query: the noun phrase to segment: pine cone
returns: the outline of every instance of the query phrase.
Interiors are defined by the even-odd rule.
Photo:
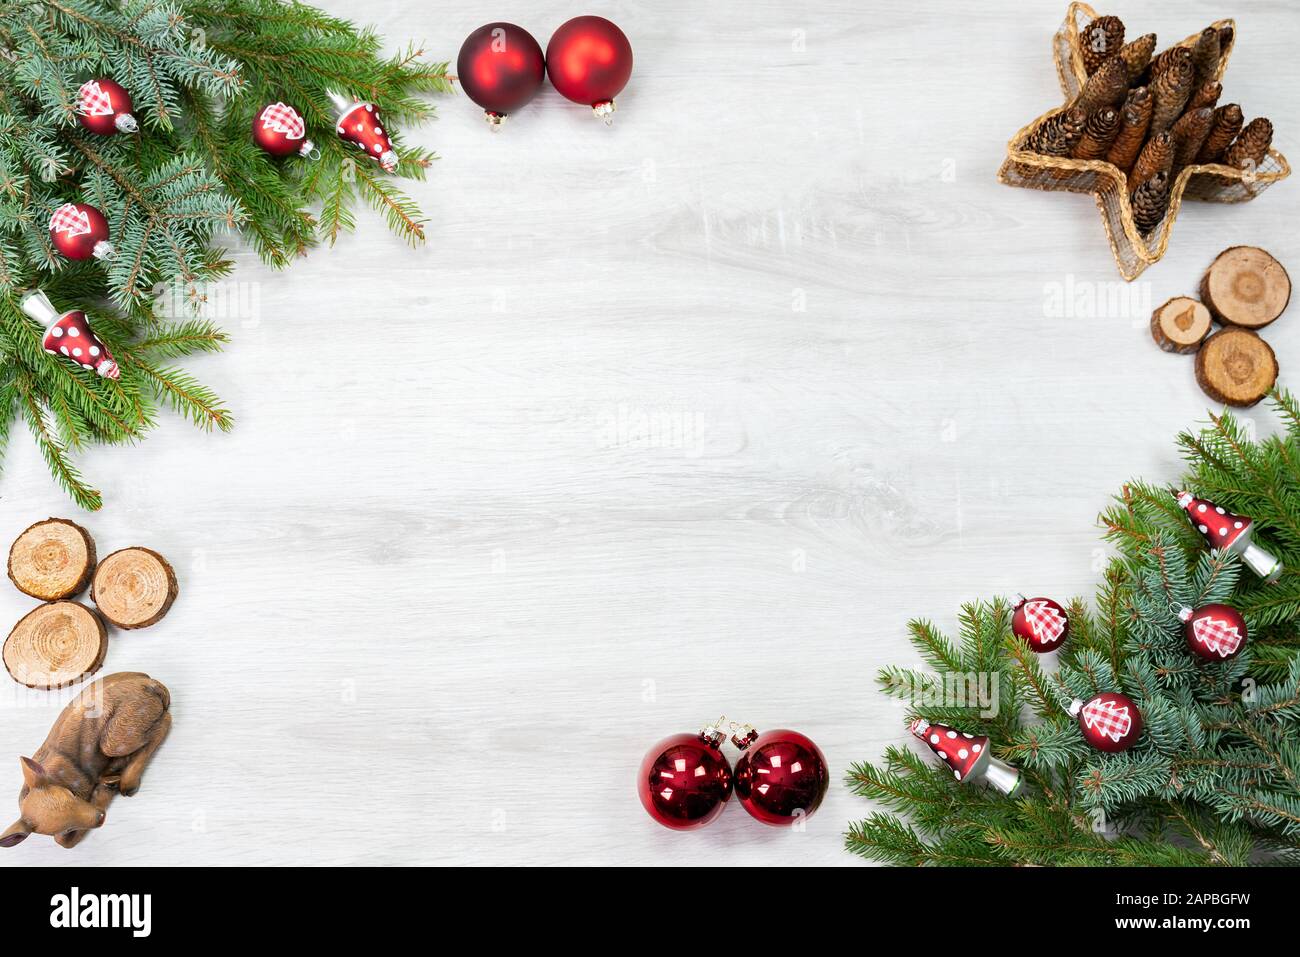
[[[1088,79],[1073,105],[1083,110],[1086,116],[1106,107],[1117,107],[1125,97],[1128,87],[1127,69],[1123,60],[1116,56],[1107,61]]]
[[[1193,87],[1198,87],[1214,79],[1217,72],[1221,54],[1219,31],[1214,27],[1208,27],[1199,35],[1192,52],[1194,68]]]
[[[1174,139],[1175,146],[1174,157],[1174,168],[1179,169],[1192,163],[1199,154],[1211,129],[1214,111],[1207,106],[1184,114],[1174,125],[1170,131]]]
[[[1187,61],[1190,65],[1192,58],[1192,52],[1189,48],[1182,46],[1174,46],[1163,51],[1151,61],[1150,78],[1153,82],[1157,77],[1179,62]]]
[[[1219,81],[1210,80],[1195,88],[1192,93],[1185,108],[1186,112],[1205,107],[1215,107],[1222,92],[1222,85]]]
[[[1195,162],[1203,164],[1220,162],[1228,147],[1240,132],[1243,124],[1243,114],[1238,104],[1228,104],[1215,110],[1210,131]]]
[[[1161,73],[1154,81],[1151,88],[1155,100],[1150,133],[1158,133],[1167,130],[1180,116],[1192,90],[1193,68],[1190,60],[1180,60]]]
[[[1122,47],[1125,29],[1121,20],[1113,16],[1102,16],[1090,22],[1080,33],[1080,48],[1087,76],[1093,75],[1105,61],[1120,51]]]
[[[1248,160],[1255,168],[1261,165],[1268,153],[1273,134],[1273,125],[1268,119],[1260,117],[1250,122],[1226,151],[1223,159],[1224,163],[1235,168],[1243,168]]]
[[[1120,113],[1113,108],[1108,107],[1088,117],[1082,136],[1073,148],[1070,155],[1074,158],[1088,160],[1100,159],[1104,157],[1117,136],[1120,126]]]
[[[1081,137],[1085,128],[1087,117],[1082,111],[1076,108],[1070,108],[1046,120],[1027,140],[1026,147],[1031,151],[1050,156],[1068,156],[1071,150]]]
[[[1171,172],[1174,155],[1174,143],[1172,135],[1167,131],[1152,136],[1147,142],[1137,159],[1129,176],[1129,187],[1131,192],[1135,192],[1148,180],[1161,173]]]
[[[1122,112],[1120,129],[1114,142],[1107,155],[1107,160],[1126,173],[1132,166],[1146,138],[1152,112],[1153,100],[1147,87],[1139,87],[1130,92]]]
[[[1169,173],[1159,172],[1135,190],[1131,198],[1133,216],[1140,233],[1146,235],[1156,228],[1164,217],[1169,201]]]
[[[1150,62],[1156,43],[1156,34],[1150,32],[1125,45],[1120,50],[1119,55],[1125,62],[1128,73],[1128,79],[1130,83],[1134,82],[1143,74]]]

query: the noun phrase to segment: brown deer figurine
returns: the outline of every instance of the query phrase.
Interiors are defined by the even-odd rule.
[[[24,784],[19,794],[20,818],[0,835],[0,847],[13,847],[33,832],[53,836],[58,844],[69,849],[77,844],[88,831],[104,824],[106,809],[115,792],[129,797],[138,790],[145,767],[167,735],[171,725],[170,696],[166,686],[142,673],[116,673],[90,684],[61,712],[44,744],[31,758],[21,757]]]

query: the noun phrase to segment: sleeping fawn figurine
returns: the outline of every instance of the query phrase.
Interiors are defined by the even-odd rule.
[[[54,836],[56,842],[67,849],[76,845],[89,831],[103,825],[109,803],[116,792],[129,797],[138,790],[145,767],[171,727],[170,696],[166,686],[142,673],[115,673],[88,685],[60,714],[44,744],[31,758],[20,758],[24,782],[19,794],[20,818],[0,835],[0,847],[13,847],[33,832]]]

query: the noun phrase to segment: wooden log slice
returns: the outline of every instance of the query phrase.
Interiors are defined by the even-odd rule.
[[[1278,318],[1287,306],[1291,293],[1291,282],[1285,268],[1269,253],[1257,247],[1237,246],[1223,250],[1202,277],[1200,293],[1202,300],[1219,322],[1254,329],[1264,327]]]
[[[106,620],[123,629],[138,629],[154,624],[166,614],[178,593],[177,581],[172,567],[161,555],[147,548],[137,546],[119,550],[104,558],[95,570],[91,586],[91,597]]]
[[[97,672],[102,665],[107,647],[107,633],[103,622],[95,612],[76,602],[61,601],[40,605],[31,611],[14,626],[3,647],[3,662],[12,679],[29,687],[50,690],[68,686]]]
[[[1202,303],[1189,297],[1173,297],[1153,312],[1151,322],[1151,331],[1154,341],[1165,351],[1183,354],[1195,353],[1209,332],[1212,321],[1208,308]]]
[[[1203,391],[1216,401],[1235,406],[1252,406],[1264,397],[1276,381],[1279,369],[1276,357],[1271,347],[1255,333],[1241,328],[1227,327],[1209,337],[1202,345],[1196,357],[1196,378]]]
[[[19,535],[11,547],[8,559],[8,576],[18,590],[46,602],[72,597],[83,591],[89,582],[96,563],[95,542],[84,528],[66,519],[52,518],[32,525]]]

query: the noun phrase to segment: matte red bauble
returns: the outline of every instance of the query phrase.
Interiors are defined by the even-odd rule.
[[[118,132],[135,133],[139,128],[131,112],[133,106],[131,97],[121,85],[109,78],[98,78],[87,81],[79,88],[76,106],[76,115],[82,126],[91,132],[100,135],[113,135]]]
[[[1082,734],[1089,745],[1098,750],[1112,753],[1125,751],[1137,743],[1143,724],[1140,712],[1131,699],[1120,693],[1101,693],[1085,702],[1076,699],[1069,707],[1069,713],[1077,718]]]
[[[458,78],[468,97],[485,111],[485,117],[496,131],[507,115],[521,108],[532,99],[540,88],[545,75],[545,60],[539,44],[528,31],[514,24],[503,22],[493,22],[480,27],[468,36],[460,49],[457,64]]]
[[[719,747],[723,736],[700,732],[676,734],[662,740],[648,751],[640,766],[637,788],[642,805],[655,821],[673,830],[690,830],[709,824],[721,813],[732,792],[732,769]]]
[[[1064,608],[1057,602],[1049,598],[1039,597],[1027,599],[1019,596],[1014,604],[1012,627],[1014,634],[1024,640],[1035,653],[1044,653],[1052,651],[1065,641],[1069,633],[1069,622]]]
[[[546,67],[552,85],[569,100],[591,106],[596,114],[610,124],[615,108],[614,99],[625,87],[631,75],[634,60],[630,43],[622,30],[609,20],[596,16],[581,16],[570,20],[559,27],[549,41],[546,53]]]
[[[109,226],[103,214],[96,208],[87,204],[66,203],[56,209],[51,218],[49,226],[52,242],[61,255],[71,260],[82,260],[92,258],[106,259],[112,257],[115,251],[109,240]]]
[[[829,785],[829,773],[824,755],[810,739],[794,730],[778,729],[757,735],[745,748],[735,767],[735,790],[741,805],[755,818],[764,824],[779,826],[790,824],[796,817],[810,817],[821,804]],[[733,742],[741,744],[733,735]]]
[[[252,128],[253,140],[259,147],[272,156],[281,157],[296,153],[306,157],[314,151],[314,144],[306,136],[305,123],[300,113],[293,106],[277,101],[266,106],[254,116]]]
[[[1222,661],[1235,657],[1244,649],[1248,636],[1246,622],[1238,610],[1223,604],[1213,603],[1194,609],[1187,607],[1180,609],[1178,616],[1184,623],[1184,636],[1189,649],[1199,657],[1212,661]]]

